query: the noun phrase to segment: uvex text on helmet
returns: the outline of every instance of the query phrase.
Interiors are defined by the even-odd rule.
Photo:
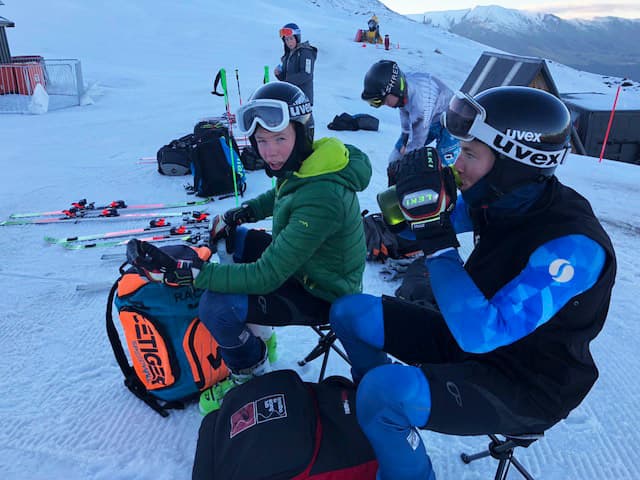
[[[512,86],[508,87],[497,87],[486,90],[476,95],[475,99],[486,111],[486,123],[508,136],[515,139],[524,144],[539,150],[552,151],[562,149],[568,145],[571,128],[571,119],[569,111],[562,101],[548,92],[536,88]]]
[[[496,162],[488,177],[495,188],[505,193],[525,183],[540,181],[553,175],[557,166],[568,150],[571,127],[571,117],[567,108],[561,100],[545,91],[528,87],[505,86],[488,89],[475,96],[474,100],[483,107],[486,113],[485,123],[499,131],[491,141],[483,140],[496,154]],[[539,160],[534,162],[534,156]]]

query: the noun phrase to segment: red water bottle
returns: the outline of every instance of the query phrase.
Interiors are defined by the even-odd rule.
[[[384,46],[385,50],[389,50],[390,46],[390,42],[389,35],[387,34],[385,34],[384,41]]]

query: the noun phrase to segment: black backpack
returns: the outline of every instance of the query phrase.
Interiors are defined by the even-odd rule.
[[[194,138],[192,158],[192,170],[194,181],[193,186],[186,187],[189,192],[201,197],[205,197],[235,193],[237,188],[238,194],[242,195],[246,189],[246,175],[241,161],[237,144],[231,136],[227,127],[220,122],[200,121],[194,128]],[[233,180],[235,175],[236,183],[235,189]]]
[[[241,156],[241,160],[245,170],[253,171],[263,169],[265,168],[265,162],[256,151],[255,151],[251,145],[247,145],[242,151]]]
[[[157,154],[158,172],[164,175],[174,176],[187,175],[191,173],[192,154],[195,138],[193,134],[188,134],[165,145],[158,150]]]
[[[355,388],[352,382],[342,377],[330,377],[319,383],[305,383],[293,370],[279,370],[257,377],[225,394],[221,409],[211,413],[204,418],[200,428],[192,474],[193,480],[279,480],[328,479],[374,480],[377,469],[375,454],[357,422],[355,407]]]

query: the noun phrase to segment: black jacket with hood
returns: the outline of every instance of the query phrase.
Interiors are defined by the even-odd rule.
[[[303,91],[313,105],[313,82],[314,66],[317,55],[317,48],[310,45],[308,41],[297,44],[293,50],[289,49],[285,43],[284,48],[284,54],[281,58],[281,72],[275,76],[280,80],[291,83],[299,87]]]

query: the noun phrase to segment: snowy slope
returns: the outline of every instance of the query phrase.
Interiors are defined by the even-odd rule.
[[[319,48],[315,83],[317,136],[334,135],[368,152],[375,169],[371,185],[360,197],[362,207],[376,211],[375,194],[385,187],[386,158],[399,132],[397,113],[389,109],[371,110],[359,97],[365,71],[380,58],[393,58],[406,70],[425,69],[435,73],[454,89],[460,86],[485,47],[438,29],[425,27],[388,10],[377,2],[364,0],[316,0],[280,2],[249,0],[234,2],[149,0],[97,2],[5,0],[0,13],[17,24],[8,33],[13,55],[41,54],[48,58],[80,58],[93,104],[38,116],[0,115],[0,157],[4,168],[0,182],[0,220],[13,212],[55,209],[84,197],[103,202],[122,198],[131,203],[184,200],[183,178],[159,176],[153,166],[136,164],[139,157],[153,155],[161,145],[190,131],[199,118],[223,113],[223,100],[209,94],[216,71],[223,66],[229,71],[232,107],[239,105],[233,71],[238,68],[243,101],[260,84],[264,65],[276,66],[283,49],[276,30],[291,20],[302,26],[303,36]],[[43,235],[63,236],[119,229],[132,222],[46,226],[0,227],[0,388],[0,479],[189,479],[200,418],[194,405],[163,419],[126,391],[103,329],[106,292],[75,292],[75,285],[115,280],[119,263],[100,260],[101,251],[68,251],[44,244]],[[637,479],[634,454],[638,445],[638,338],[640,327],[635,286],[638,281],[637,236],[640,223],[637,195],[640,171],[636,166],[573,157],[558,171],[561,179],[587,196],[613,238],[621,264],[610,315],[602,335],[593,343],[593,353],[601,369],[601,378],[585,402],[543,440],[520,454],[520,459],[538,479]],[[485,448],[487,441],[483,436],[466,438],[424,433],[439,479],[491,479],[494,464],[487,459],[465,467],[457,454]],[[280,368],[297,368],[309,381],[318,377],[319,361],[301,370],[295,363],[315,345],[315,336],[303,328],[279,328]],[[551,67],[560,91],[597,91],[613,97],[614,91],[598,78],[554,63]],[[380,132],[330,132],[325,125],[342,112],[375,114],[380,120]],[[389,51],[352,42],[355,30],[364,27],[372,12],[380,17],[382,34],[388,33],[395,48]],[[397,284],[380,280],[378,265],[367,265],[365,291],[392,294]],[[253,197],[271,185],[264,173],[249,173],[247,194]],[[218,214],[234,205],[232,198],[212,204],[210,211]],[[329,373],[349,374],[345,364],[332,357]]]

